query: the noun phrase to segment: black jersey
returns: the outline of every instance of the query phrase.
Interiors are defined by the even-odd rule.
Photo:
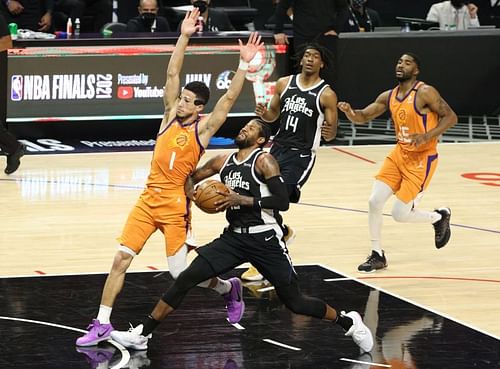
[[[274,139],[274,141],[283,146],[305,150],[314,150],[319,147],[321,136],[321,126],[324,120],[324,113],[320,105],[320,98],[321,94],[328,85],[324,80],[320,80],[316,85],[308,88],[301,88],[298,75],[289,76],[288,84],[280,97],[280,127]]]
[[[258,156],[265,152],[261,149],[255,149],[244,161],[240,162],[236,159],[236,153],[231,154],[220,171],[220,176],[223,183],[228,187],[239,194],[256,198],[266,197],[271,195],[264,178],[256,172],[255,167],[256,160]],[[243,206],[235,206],[226,210],[226,218],[231,227],[251,227],[265,225],[273,226],[279,224],[281,227],[282,219],[277,210],[271,209],[257,209],[253,207]]]

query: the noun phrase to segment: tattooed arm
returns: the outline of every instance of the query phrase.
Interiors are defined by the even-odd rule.
[[[439,118],[439,122],[437,126],[424,134],[415,134],[411,136],[412,143],[418,146],[434,138],[439,136],[457,123],[457,117],[455,113],[434,87],[428,85],[424,85],[419,89],[417,97],[418,98],[417,105],[421,106],[425,109],[437,113]]]

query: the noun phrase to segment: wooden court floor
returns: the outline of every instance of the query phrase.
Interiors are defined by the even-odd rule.
[[[452,210],[452,240],[441,251],[434,248],[432,226],[420,224],[398,224],[389,217],[384,218],[383,243],[389,265],[388,269],[374,274],[358,274],[356,268],[370,252],[367,220],[367,201],[375,175],[390,146],[324,147],[319,150],[315,169],[304,189],[301,201],[284,214],[285,221],[297,231],[297,239],[289,249],[295,264],[320,264],[389,292],[496,337],[500,337],[500,323],[497,317],[500,310],[500,143],[440,144],[440,162],[429,189],[418,207],[429,209],[448,205]],[[130,153],[43,155],[28,155],[23,158],[21,169],[12,176],[0,175],[0,276],[108,272],[116,247],[116,240],[130,210],[140,193],[149,170],[150,152]],[[132,270],[136,271],[166,268],[162,236],[158,232],[149,241],[143,253],[133,261]],[[208,215],[194,208],[194,227],[198,242],[202,244],[216,237],[225,225],[223,214]],[[392,204],[391,199],[384,210],[389,214]],[[218,152],[209,150],[204,159]],[[100,294],[101,286],[96,285],[96,294]]]

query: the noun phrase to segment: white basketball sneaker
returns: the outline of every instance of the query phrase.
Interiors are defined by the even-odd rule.
[[[351,336],[353,340],[360,348],[364,352],[368,352],[372,350],[373,346],[373,337],[371,332],[367,326],[363,322],[361,317],[359,313],[353,311],[346,313],[342,310],[341,315],[345,317],[346,316],[353,320],[353,324],[349,330],[345,334],[345,336]]]
[[[148,341],[152,336],[152,334],[145,336],[142,335],[143,327],[142,323],[136,327],[132,327],[127,331],[116,331],[111,332],[111,338],[125,347],[130,348],[136,350],[147,350],[147,345]]]

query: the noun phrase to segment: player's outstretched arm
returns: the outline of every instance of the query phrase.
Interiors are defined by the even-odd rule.
[[[226,119],[228,114],[235,103],[242,89],[247,71],[249,62],[253,59],[259,49],[263,47],[263,42],[261,42],[261,36],[256,32],[252,32],[246,44],[239,40],[240,52],[240,63],[227,91],[217,102],[212,113],[208,115],[206,119],[201,122],[199,133],[201,143],[205,146],[207,146],[210,139],[222,125]]]
[[[379,95],[375,101],[363,109],[358,110],[354,110],[348,102],[341,101],[337,105],[340,110],[345,113],[346,117],[354,124],[363,124],[370,121],[384,113],[388,107],[390,90],[388,90]]]
[[[189,39],[192,34],[197,31],[196,21],[199,15],[199,9],[195,7],[191,12],[187,12],[181,26],[181,33],[178,39],[171,57],[169,61],[167,69],[166,82],[164,92],[164,96],[165,114],[167,115],[174,106],[175,108],[175,104],[180,92],[180,74],[183,64],[185,51],[189,42]]]

